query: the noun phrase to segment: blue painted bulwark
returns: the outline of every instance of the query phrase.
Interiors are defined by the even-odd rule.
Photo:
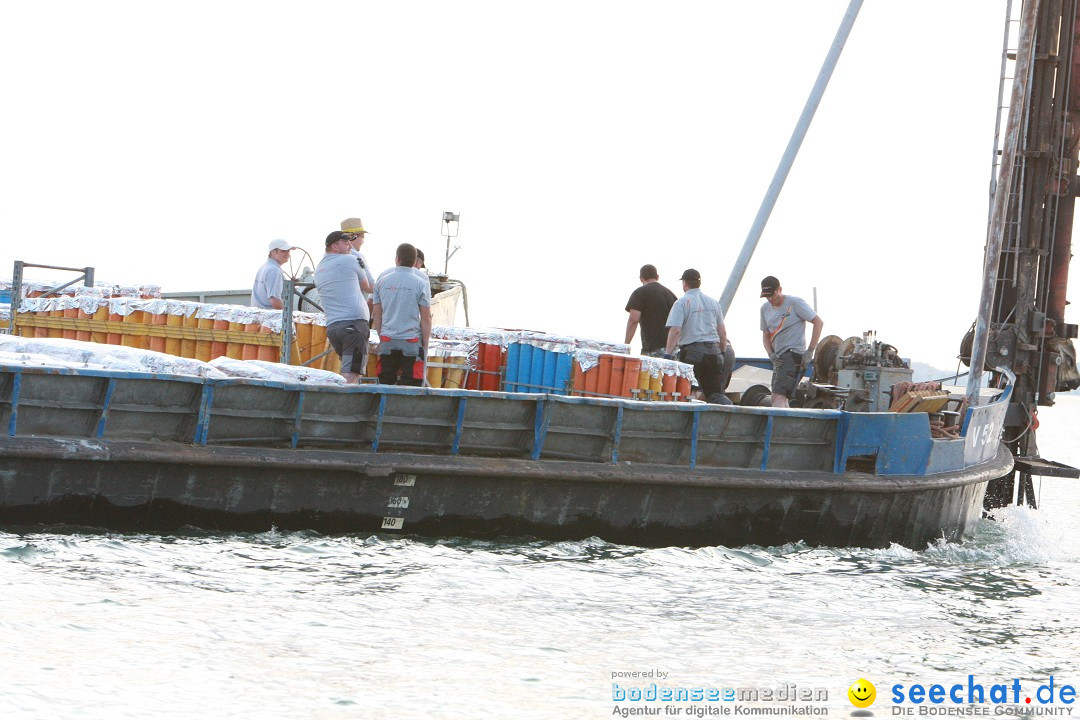
[[[544,399],[540,399],[535,402],[534,419],[534,435],[532,451],[530,456],[532,460],[539,460],[542,454],[549,423],[548,403]]]
[[[379,398],[376,425],[374,436],[372,443],[372,452],[378,452],[378,446],[381,438],[385,413],[387,397],[385,394],[381,394]]]
[[[197,421],[194,441],[196,445],[206,445],[209,432],[215,385],[208,381],[204,385],[199,407],[199,412]]]
[[[107,382],[100,415],[95,434],[95,436],[99,438],[103,437],[108,417],[110,407],[116,383],[115,379],[110,378]]]
[[[611,455],[611,463],[617,465],[622,431],[624,405],[620,403],[617,408],[614,426]]]
[[[460,444],[467,407],[467,398],[463,396],[458,398],[458,407],[453,440],[451,450],[451,455],[458,455],[460,451]]]
[[[694,410],[692,417],[692,425],[690,443],[690,457],[689,464],[690,468],[696,468],[698,440],[700,421],[700,411]]]
[[[768,461],[772,436],[774,417],[770,414],[767,419],[760,468],[761,471],[766,471],[768,466]]]
[[[842,471],[854,457],[861,459],[864,465],[871,462],[877,474],[886,475],[923,474],[927,468],[932,444],[927,413],[872,413],[856,414],[849,414],[840,466]]]
[[[860,414],[829,410],[738,408],[682,403],[647,403],[617,399],[372,385],[325,387],[240,379],[211,380],[140,373],[0,366],[7,379],[1,401],[11,408],[6,435],[33,434],[57,436],[72,435],[71,416],[47,400],[69,392],[41,384],[69,382],[91,403],[81,411],[92,418],[83,437],[123,439],[124,427],[137,428],[138,437],[176,441],[178,428],[197,446],[208,445],[212,420],[221,424],[214,445],[278,443],[297,449],[347,446],[370,442],[370,452],[402,452],[414,447],[421,452],[454,456],[467,455],[567,459],[610,465],[625,457],[635,463],[660,462],[697,470],[728,468],[830,471],[840,476],[850,469],[886,476],[949,472],[988,460],[999,439],[1005,400],[970,409],[965,424],[963,458],[954,441],[931,440],[926,414]],[[141,408],[123,393],[125,424],[111,430],[114,400],[126,379],[160,383]],[[244,386],[264,387],[297,396],[281,404],[263,393],[268,414],[236,404],[238,395],[229,389]],[[199,394],[189,420],[180,420],[186,392],[178,389],[195,385]],[[101,378],[103,389],[87,394],[86,377]],[[544,350],[531,353],[544,364]],[[386,415],[393,395],[393,418]],[[549,353],[557,365],[562,353]]]
[[[294,415],[292,433],[290,446],[294,448],[298,447],[303,414],[304,400],[304,390],[299,390],[296,404],[296,411]]]
[[[12,387],[12,391],[10,401],[10,411],[8,435],[12,437],[16,436],[17,430],[17,423],[18,407],[22,381],[22,372],[16,370],[13,374]]]

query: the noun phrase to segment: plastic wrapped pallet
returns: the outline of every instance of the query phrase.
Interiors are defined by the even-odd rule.
[[[209,364],[227,376],[290,383],[302,383],[324,385],[347,385],[345,378],[335,373],[319,369],[255,360],[237,360],[225,356],[213,359]]]
[[[103,345],[91,342],[63,339],[18,337],[0,334],[0,352],[13,353],[25,353],[50,357],[68,363],[73,367],[98,368],[123,371],[196,376],[206,378],[222,378],[227,376],[208,364],[196,360],[181,358],[158,352],[121,346]]]

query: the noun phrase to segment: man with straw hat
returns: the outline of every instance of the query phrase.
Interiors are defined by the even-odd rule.
[[[360,249],[364,244],[366,232],[361,219],[357,217],[352,217],[344,219],[340,224],[342,232],[350,234],[353,238],[350,242],[351,254],[358,258],[361,269],[366,275],[369,284],[373,287],[376,280],[365,257],[361,254]],[[364,295],[365,300],[370,301],[370,293],[365,292]]]

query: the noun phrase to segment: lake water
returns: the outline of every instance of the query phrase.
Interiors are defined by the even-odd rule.
[[[1080,713],[1073,705],[1024,703],[1043,684],[1080,686],[1080,541],[1073,529],[1080,510],[1077,481],[1046,479],[1041,483],[1039,511],[1012,507],[997,521],[982,521],[973,541],[921,551],[778,547],[641,549],[602,542],[492,542],[287,534],[150,536],[52,532],[0,533],[0,716],[8,718],[220,717],[359,718],[609,718],[630,710],[656,710],[660,717],[738,717],[754,711],[773,717],[851,717],[847,687],[862,677],[877,687],[877,701],[862,713],[893,717],[892,686],[969,684],[1021,684],[1020,705],[982,705],[990,717],[1023,710]],[[1041,412],[1040,446],[1047,458],[1080,466],[1080,444],[1073,429],[1080,420],[1080,397],[1062,397],[1058,407]],[[617,700],[619,693],[652,692],[715,689],[720,700],[656,702]],[[723,689],[758,692],[758,701],[723,701]],[[914,713],[964,706],[904,703]],[[781,702],[778,698],[807,692],[818,697],[814,702]]]

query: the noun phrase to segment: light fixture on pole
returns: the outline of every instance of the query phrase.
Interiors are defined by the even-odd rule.
[[[447,238],[446,243],[446,252],[444,266],[444,274],[448,275],[448,267],[449,259],[461,248],[456,244],[451,250],[451,239],[457,237],[459,229],[459,214],[449,211],[445,211],[442,216],[442,225],[441,234]]]

